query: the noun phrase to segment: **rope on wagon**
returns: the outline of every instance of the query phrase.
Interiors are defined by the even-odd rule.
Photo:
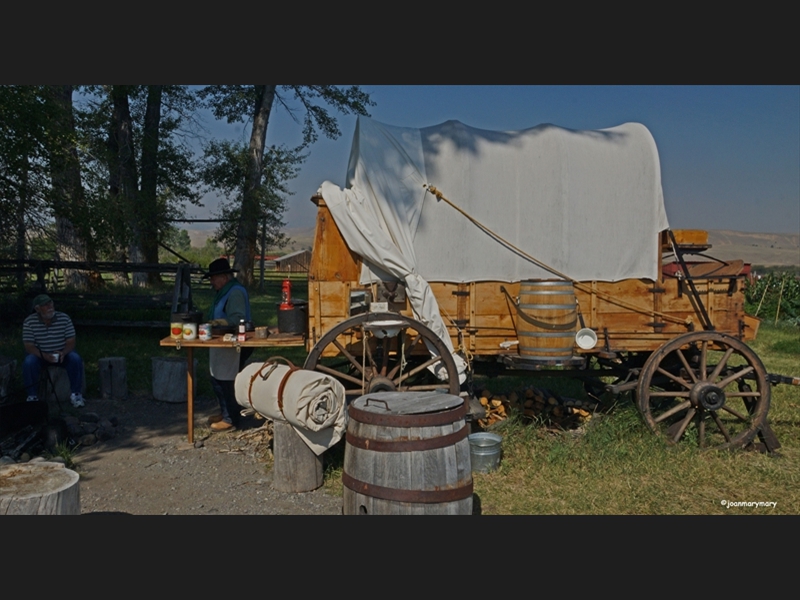
[[[593,294],[608,302],[641,314],[661,317],[664,320],[690,327],[691,323],[691,317],[683,320],[661,312],[636,306],[593,288],[564,274],[535,258],[510,242],[470,215],[444,196],[435,186],[424,184],[424,188],[438,199],[445,202],[479,228],[504,246],[543,269],[571,283],[578,289],[588,294]]]

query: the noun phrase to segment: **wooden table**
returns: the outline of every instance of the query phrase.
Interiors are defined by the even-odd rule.
[[[168,336],[160,341],[160,346],[186,350],[187,356],[187,394],[188,416],[188,441],[193,444],[193,419],[194,389],[193,352],[194,348],[228,348],[251,347],[300,347],[305,346],[305,340],[303,335],[289,334],[271,334],[268,338],[256,339],[253,332],[247,332],[245,342],[229,341],[224,341],[222,335],[214,335],[211,340],[206,341],[198,340],[174,339]]]

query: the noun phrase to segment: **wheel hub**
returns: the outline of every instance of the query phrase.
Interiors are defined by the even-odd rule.
[[[690,400],[693,406],[700,407],[710,411],[716,411],[720,409],[724,406],[726,399],[724,390],[712,384],[706,383],[698,383],[692,390],[690,396]]]
[[[396,391],[397,388],[391,380],[385,377],[377,376],[369,380],[367,384],[368,393],[392,391]]]

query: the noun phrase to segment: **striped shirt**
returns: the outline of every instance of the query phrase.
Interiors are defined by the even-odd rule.
[[[76,333],[71,319],[64,313],[56,311],[48,327],[41,320],[38,313],[31,314],[23,321],[23,342],[32,343],[43,352],[49,353],[63,350],[67,339],[75,337]]]

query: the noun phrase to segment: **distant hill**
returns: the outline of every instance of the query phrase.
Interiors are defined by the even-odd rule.
[[[712,246],[707,255],[723,260],[741,259],[750,264],[769,266],[800,266],[800,234],[785,234],[753,233],[724,230],[709,230],[709,241]],[[283,254],[312,247],[314,236],[314,227],[306,228],[288,228],[283,231],[291,240],[290,244],[279,252]],[[200,247],[211,234],[211,231],[189,230],[192,245]]]
[[[288,228],[284,229],[284,233],[291,241],[282,251],[286,253],[313,247],[315,228],[314,226],[306,228]]]
[[[800,233],[793,234],[750,233],[724,230],[709,230],[709,243],[713,246],[706,254],[722,260],[741,259],[748,263],[767,266],[800,266]]]

